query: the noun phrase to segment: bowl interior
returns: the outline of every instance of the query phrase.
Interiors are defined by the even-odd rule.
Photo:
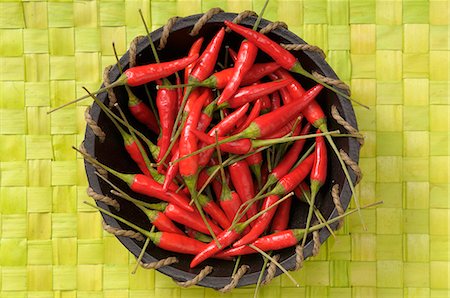
[[[100,161],[119,171],[126,173],[137,173],[138,169],[125,150],[120,136],[117,130],[103,112],[94,103],[91,113],[93,118],[107,135],[105,140],[102,144],[93,134],[89,126],[86,131],[85,146],[88,152],[94,156]],[[176,256],[180,262],[161,268],[160,271],[178,280],[185,280],[193,278],[206,265],[211,265],[214,269],[212,273],[199,284],[207,287],[220,288],[229,283],[230,277],[235,265],[233,261],[210,260],[194,269],[188,269],[192,256],[164,251],[150,243],[146,251],[143,261],[150,262],[172,256]],[[340,193],[343,206],[347,207],[350,197],[347,184],[337,159],[329,146],[329,161],[327,182],[321,189],[316,199],[317,205],[325,218],[335,215],[330,190],[334,184],[344,185],[344,191]],[[185,56],[198,36],[192,37],[188,34],[200,15],[183,18],[175,25],[169,37],[166,47],[159,52],[161,61],[168,61]],[[330,113],[330,106],[334,104],[345,118],[356,126],[353,110],[347,101],[327,90],[322,92],[317,99],[327,115],[328,119],[332,119]],[[299,51],[295,53],[304,68],[309,71],[317,71],[329,77],[335,77],[334,73],[328,65],[318,54]],[[121,208],[119,213],[100,202],[101,207],[108,209],[144,228],[150,228],[150,223],[144,213],[127,201],[118,198]],[[263,264],[263,258],[257,254],[242,257],[241,264],[248,264],[251,268],[240,281],[239,286],[256,283],[260,271]],[[237,15],[228,13],[222,13],[213,17],[201,30],[199,35],[205,38],[204,46],[222,26],[225,19],[231,20]],[[299,228],[304,227],[308,210],[308,205],[294,198],[289,223],[290,228]],[[151,138],[156,143],[156,136],[135,120],[127,111],[127,96],[124,87],[119,87],[114,89],[119,103],[132,125]],[[285,29],[277,29],[267,35],[278,43],[303,43],[305,42]],[[90,186],[100,193],[109,194],[111,188],[94,174],[94,169],[86,163],[87,174]],[[358,160],[359,146],[355,140],[348,138],[335,138],[337,147],[351,153],[352,160]],[[143,40],[138,46],[137,65],[155,62],[147,40]],[[275,253],[280,254],[280,263],[288,269],[294,267],[295,253],[295,247],[279,250]],[[119,237],[120,241],[135,255],[139,255],[143,243],[126,237]],[[243,38],[233,33],[227,33],[223,45],[229,46],[237,51]],[[134,193],[122,182],[109,174],[109,179],[132,196],[138,198],[145,198]],[[148,103],[148,97],[144,87],[131,88],[137,96]],[[117,222],[108,216],[104,216],[105,220],[109,225],[118,226],[124,229],[130,229],[125,225]],[[315,85],[312,81],[296,75],[296,77],[306,89]],[[257,58],[257,62],[272,61],[267,55],[260,51]],[[120,74],[115,66],[110,73],[110,78],[113,82]],[[328,121],[329,130],[343,129],[334,121]],[[152,39],[158,44],[161,33],[161,29],[152,33]],[[121,59],[122,67],[128,67],[129,57],[127,52]],[[153,100],[156,92],[153,84],[146,85]],[[248,18],[241,23],[250,27],[256,19]],[[224,61],[225,53],[223,46],[218,61]],[[321,241],[328,236],[328,231],[321,231]],[[104,93],[98,96],[103,101],[109,101]],[[306,255],[310,254],[310,242],[305,249]],[[267,20],[262,20],[260,29],[268,24]],[[312,141],[308,141],[304,148],[308,148]]]

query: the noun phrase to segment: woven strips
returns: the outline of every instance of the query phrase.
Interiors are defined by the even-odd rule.
[[[318,255],[304,262],[302,270],[291,273],[302,286],[297,289],[286,276],[278,277],[260,290],[263,297],[384,297],[448,297],[449,293],[449,154],[450,92],[449,71],[449,3],[443,0],[390,1],[272,0],[264,16],[272,21],[284,21],[294,33],[324,50],[327,60],[342,80],[351,86],[353,96],[370,107],[369,111],[355,105],[359,128],[365,137],[360,162],[364,177],[357,189],[362,205],[380,200],[385,202],[380,208],[362,211],[368,230],[364,231],[356,215],[346,219],[337,237],[322,245]],[[260,11],[264,0],[244,1],[94,1],[67,2],[39,1],[24,2],[16,1],[0,2],[0,297],[217,297],[217,291],[195,287],[181,288],[169,278],[157,272],[140,268],[134,276],[135,260],[115,238],[102,230],[101,215],[81,202],[89,200],[83,162],[70,147],[80,145],[85,129],[84,112],[91,102],[86,100],[47,116],[46,111],[85,93],[80,86],[95,90],[100,85],[103,69],[114,62],[110,43],[114,41],[120,55],[124,52],[133,38],[145,33],[136,11],[141,8],[152,30],[164,26],[169,18],[205,12],[214,7],[236,12],[247,10]],[[233,295],[247,297],[253,293],[253,288],[233,289]]]

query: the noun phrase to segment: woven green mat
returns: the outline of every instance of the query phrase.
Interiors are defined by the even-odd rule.
[[[363,232],[357,216],[348,218],[336,239],[329,239],[316,258],[308,260],[301,271],[293,273],[302,286],[296,289],[286,277],[277,278],[261,290],[261,297],[376,297],[449,297],[450,248],[449,243],[450,212],[449,189],[450,148],[449,7],[449,1],[341,0],[271,0],[265,18],[287,22],[290,30],[327,52],[327,60],[342,79],[351,85],[354,96],[370,106],[370,110],[355,107],[360,128],[366,137],[360,161],[365,177],[358,187],[359,196],[364,203],[385,200],[381,207],[363,212],[369,229]],[[81,85],[94,90],[99,86],[103,67],[114,62],[110,45],[113,40],[122,54],[135,36],[144,32],[136,11],[141,8],[154,29],[164,25],[168,18],[204,12],[213,7],[220,7],[227,11],[260,10],[264,1],[202,1],[198,0],[174,1],[81,1],[0,1],[0,287],[0,297],[210,297],[223,295],[201,288],[181,289],[168,278],[157,272],[141,269],[135,275],[131,274],[135,260],[116,239],[102,230],[99,214],[81,203],[88,198],[85,191],[87,183],[82,162],[70,147],[82,141],[85,127],[83,116],[87,101],[48,116],[45,111],[81,94]],[[247,297],[253,293],[253,287],[235,290],[226,296]]]

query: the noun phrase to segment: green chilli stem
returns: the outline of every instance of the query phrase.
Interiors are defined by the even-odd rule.
[[[293,283],[296,287],[300,287],[299,283],[297,282],[283,266],[269,255],[268,254],[257,247],[251,244],[247,245],[250,247],[261,254],[262,255],[267,258],[277,266]]]
[[[156,63],[160,63],[160,60],[154,44],[152,39],[148,28],[141,9],[138,10],[138,11],[140,15],[142,21],[147,34],[148,39],[150,44],[151,49],[156,62]]]
[[[136,261],[135,267],[131,273],[134,274],[136,273],[140,263],[150,242],[150,238],[148,237],[147,237],[143,247]],[[153,230],[155,226],[152,226],[152,228]]]
[[[301,163],[302,161],[312,153],[314,149],[316,144],[314,142],[303,155],[294,165],[292,168],[293,169],[297,168]]]
[[[233,277],[236,273],[239,267],[240,262],[241,260],[241,256],[237,256],[239,257],[236,259],[235,265],[233,269],[233,271],[231,277]]]
[[[86,201],[84,201],[84,203],[96,209],[105,214],[110,216],[115,219],[125,224],[139,232],[145,236],[149,238],[151,237],[152,233],[134,224],[129,221],[106,210],[100,207],[94,205]]]
[[[252,145],[254,148],[271,145],[278,144],[280,144],[305,139],[314,138],[318,136],[335,135],[339,134],[341,132],[338,130],[333,130],[335,131],[311,134],[303,135],[292,137],[284,137],[272,139],[256,140],[252,140]]]
[[[73,149],[79,153],[83,155],[83,156],[89,163],[94,164],[104,169],[125,182],[130,185],[131,184],[133,179],[131,178],[132,174],[126,174],[118,172],[107,166],[101,163],[95,159],[76,148],[77,147],[72,146]]]
[[[302,246],[304,246],[306,242],[306,239],[310,225],[312,217],[313,210],[315,205],[315,199],[320,186],[318,182],[312,179],[310,189],[311,187],[311,198],[309,204],[310,205],[309,208],[306,222],[305,231],[302,242]]]
[[[319,209],[314,206],[314,213],[321,223],[326,223],[326,221]],[[299,186],[307,202],[307,203],[311,205],[311,202],[309,197],[305,190],[300,186]],[[336,236],[334,232],[328,224],[326,226],[328,230],[333,237],[337,237]]]
[[[252,30],[255,30],[256,31],[261,21],[262,17],[265,12],[266,9],[269,2],[269,0],[266,0],[257,19],[254,24]]]
[[[260,274],[259,274],[255,289],[253,297],[256,298],[258,298],[258,294],[259,290],[262,280],[263,277],[266,270],[269,259],[263,256],[264,260],[261,270]],[[269,255],[271,255],[271,252],[269,252]]]

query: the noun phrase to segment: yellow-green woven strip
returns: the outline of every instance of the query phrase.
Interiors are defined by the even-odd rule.
[[[278,277],[260,291],[261,297],[449,297],[449,239],[450,99],[449,2],[444,0],[383,1],[379,0],[271,0],[264,16],[271,21],[284,21],[292,32],[325,51],[328,62],[343,81],[351,86],[353,96],[369,106],[370,110],[355,106],[359,129],[366,137],[360,160],[364,178],[357,188],[362,205],[382,199],[385,203],[376,210],[363,210],[368,230],[363,232],[358,217],[346,219],[343,229],[322,245],[319,255],[306,261],[302,270],[292,273],[302,286],[295,289],[286,277]],[[114,237],[102,231],[100,214],[81,203],[90,199],[85,192],[87,185],[83,163],[69,147],[80,145],[84,132],[83,112],[90,101],[86,100],[49,116],[47,110],[83,94],[82,85],[94,90],[100,85],[102,70],[114,62],[111,42],[115,42],[119,54],[124,53],[133,37],[145,33],[136,10],[141,9],[152,30],[163,26],[169,18],[205,12],[216,6],[233,13],[248,10],[259,12],[264,2],[259,0],[104,1],[0,1],[0,297],[215,297],[220,295],[212,290],[195,287],[182,290],[169,278],[157,272],[140,269],[132,276],[135,260]],[[253,294],[253,287],[234,290],[232,295],[246,297]]]

